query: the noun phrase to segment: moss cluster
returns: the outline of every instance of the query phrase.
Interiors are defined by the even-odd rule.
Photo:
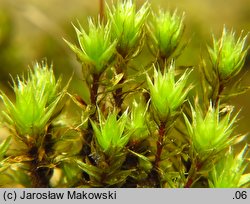
[[[183,66],[179,67],[175,63],[184,48],[182,40],[184,33],[184,14],[159,11],[156,15],[151,9],[150,5],[147,1],[137,11],[136,4],[131,0],[125,0],[106,8],[96,20],[90,18],[88,30],[79,25],[74,26],[79,45],[65,41],[81,63],[84,81],[90,98],[86,100],[67,91],[70,81],[63,88],[61,78],[56,81],[52,68],[48,66],[47,62],[37,63],[29,70],[28,75],[13,79],[14,101],[1,90],[0,96],[4,105],[2,125],[7,128],[10,136],[0,143],[0,187],[16,186],[27,187],[172,187],[176,188],[189,187],[250,187],[250,173],[246,173],[248,144],[238,154],[234,151],[236,143],[245,143],[245,135],[238,135],[234,132],[238,114],[233,114],[233,106],[228,104],[228,99],[238,94],[238,90],[229,89],[236,83],[239,90],[247,90],[234,80],[241,70],[245,60],[248,49],[245,45],[247,36],[242,35],[237,39],[233,31],[229,32],[224,28],[221,37],[217,40],[213,36],[213,45],[208,47],[209,60],[203,59],[200,64],[194,67]],[[133,63],[144,48],[146,43],[154,61],[148,61],[148,66],[133,67]],[[68,118],[69,107],[65,100],[73,101],[78,107],[80,114],[72,119]],[[191,75],[198,70],[200,75],[200,81],[195,83],[191,82]]]

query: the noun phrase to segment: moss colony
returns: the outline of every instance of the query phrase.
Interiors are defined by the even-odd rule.
[[[249,187],[250,175],[246,170],[247,164],[247,154],[249,147],[246,143],[246,135],[235,134],[235,125],[239,114],[233,112],[233,106],[229,104],[230,97],[243,93],[246,89],[236,77],[241,71],[247,54],[246,37],[243,33],[238,37],[224,26],[221,37],[212,36],[213,42],[207,48],[208,59],[203,58],[198,66],[177,66],[176,60],[181,54],[187,43],[183,42],[184,24],[185,13],[158,10],[155,14],[146,1],[138,10],[132,0],[126,0],[110,6],[106,5],[105,10],[98,18],[88,18],[88,29],[83,28],[80,23],[73,23],[78,42],[65,41],[74,53],[82,66],[83,88],[88,97],[81,97],[68,92],[69,81],[63,85],[61,78],[56,79],[51,66],[45,61],[33,65],[26,74],[13,78],[14,99],[1,90],[1,99],[4,106],[2,112],[2,126],[8,129],[10,136],[0,142],[0,187],[172,187],[176,188],[189,187]],[[68,101],[74,102],[78,107],[79,114],[71,118]],[[146,48],[152,55],[140,62],[137,57]],[[241,143],[240,150],[236,151],[235,145]],[[198,80],[192,80],[195,74],[199,75]]]

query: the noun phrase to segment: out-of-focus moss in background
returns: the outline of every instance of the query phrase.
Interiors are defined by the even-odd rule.
[[[50,64],[52,61],[56,75],[62,74],[65,81],[69,79],[74,71],[75,74],[70,87],[73,92],[84,96],[84,89],[80,88],[82,83],[81,78],[81,66],[76,60],[73,54],[62,39],[65,38],[72,42],[77,40],[71,22],[76,22],[77,18],[83,26],[86,25],[88,16],[97,16],[99,8],[99,0],[73,0],[69,1],[59,0],[0,0],[0,88],[6,90],[10,88],[8,83],[11,79],[10,74],[14,77],[18,74],[23,73],[32,62],[46,58]],[[160,8],[173,10],[177,8],[180,12],[185,11],[186,15],[185,22],[186,28],[184,41],[191,40],[177,64],[190,65],[198,65],[201,56],[200,51],[202,51],[202,55],[207,56],[206,49],[207,44],[211,44],[211,35],[212,31],[218,38],[222,30],[224,24],[229,28],[234,28],[238,36],[243,28],[246,34],[250,31],[250,0],[153,0],[149,0],[154,11]],[[242,109],[241,115],[242,119],[240,123],[240,132],[249,132],[250,110],[249,101],[250,94],[249,92],[232,100],[233,104]],[[250,58],[248,53],[244,70],[250,69]],[[244,83],[250,85],[250,73],[244,79]],[[138,6],[145,1],[138,0]],[[110,4],[112,0],[106,0]],[[250,44],[250,36],[247,43]],[[138,58],[143,59],[143,57]]]

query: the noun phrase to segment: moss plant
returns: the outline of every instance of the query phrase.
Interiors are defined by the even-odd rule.
[[[184,14],[168,11],[153,12],[148,1],[138,8],[133,0],[121,0],[111,6],[100,0],[100,15],[95,19],[89,17],[88,28],[82,27],[80,23],[74,26],[78,42],[65,41],[81,64],[83,76],[89,97],[84,99],[67,90],[70,80],[66,85],[62,86],[62,78],[56,79],[52,67],[45,62],[35,64],[28,71],[27,75],[13,77],[12,86],[14,98],[1,90],[0,95],[3,105],[1,126],[8,130],[9,136],[0,140],[0,187],[7,187],[172,187],[176,188],[205,187],[250,187],[250,174],[247,170],[249,146],[245,143],[247,134],[236,134],[236,126],[238,115],[228,99],[247,90],[235,77],[241,72],[247,55],[246,37],[243,33],[237,39],[235,31],[229,31],[224,27],[220,38],[213,37],[206,51],[209,57],[202,59],[200,64],[185,70],[176,65],[177,58],[183,51],[184,20]],[[138,66],[137,57],[147,45],[152,54],[153,62],[148,61],[149,66]],[[79,114],[72,117],[71,106],[65,103],[65,99],[78,106]],[[200,76],[196,83],[191,82],[192,73],[199,71]],[[245,146],[239,153],[235,146],[239,144]]]
[[[153,53],[158,59],[159,60],[164,60],[171,59],[171,58],[178,47],[184,30],[184,12],[183,14],[179,16],[176,10],[172,15],[169,11],[165,12],[164,13],[161,9],[158,14],[154,14],[153,12],[153,18],[152,22],[150,22],[148,30],[150,38],[152,42],[153,43],[149,44],[151,49]]]

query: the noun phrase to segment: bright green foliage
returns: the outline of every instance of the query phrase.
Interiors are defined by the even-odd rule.
[[[177,10],[173,13],[160,10],[157,14],[152,14],[151,22],[146,22],[151,8],[147,1],[137,10],[134,0],[120,0],[106,9],[100,3],[100,18],[96,22],[89,18],[88,25],[88,32],[80,25],[74,26],[79,46],[65,41],[77,56],[82,66],[83,76],[76,76],[83,79],[83,84],[71,93],[67,93],[67,103],[61,103],[69,84],[59,92],[61,78],[56,80],[52,70],[46,63],[36,64],[28,72],[28,77],[17,77],[17,82],[13,82],[15,100],[10,99],[8,95],[0,91],[0,96],[4,110],[0,130],[0,187],[36,187],[41,188],[60,187],[127,187],[131,188],[138,187],[175,187],[249,187],[250,177],[246,164],[249,145],[245,144],[245,148],[239,153],[233,154],[234,145],[245,140],[245,135],[234,135],[235,122],[238,114],[232,117],[233,107],[226,100],[232,95],[238,95],[249,88],[242,87],[240,81],[229,80],[240,71],[246,58],[245,37],[241,36],[236,40],[233,32],[228,33],[224,27],[222,36],[219,40],[213,39],[213,48],[208,48],[212,65],[207,67],[206,59],[202,59],[199,78],[194,72],[192,79],[197,78],[195,90],[191,92],[193,86],[189,80],[192,71],[181,61],[175,61],[183,48],[180,43],[184,30],[184,13],[177,16]],[[145,36],[148,36],[148,45],[153,56],[146,55],[138,60],[136,57],[144,47]],[[195,72],[199,65],[194,65]],[[5,33],[2,39],[8,37]],[[5,138],[2,142],[2,132]]]
[[[227,113],[224,117],[220,117],[219,108],[215,108],[210,104],[209,108],[205,115],[203,114],[202,110],[197,106],[195,110],[192,106],[192,120],[191,124],[185,115],[184,116],[185,120],[189,135],[190,135],[192,144],[195,150],[200,156],[209,155],[209,153],[215,153],[227,147],[231,144],[234,137],[230,138],[234,128],[233,125],[235,122],[237,115],[230,120],[231,112]]]
[[[91,67],[92,69],[92,73],[99,73],[103,71],[109,64],[112,60],[113,55],[114,56],[116,44],[116,40],[111,41],[111,31],[109,22],[105,25],[99,21],[95,24],[91,18],[89,18],[89,30],[88,35],[83,28],[79,25],[80,29],[74,26],[77,36],[80,47],[80,49],[76,46],[67,41],[66,41],[69,46],[75,53],[79,59],[82,63]]]
[[[175,11],[172,15],[169,11],[165,12],[161,10],[160,10],[158,14],[153,14],[152,22],[149,25],[149,29],[150,38],[152,39],[152,43],[151,48],[156,56],[164,59],[168,59],[174,52],[178,46],[180,42],[180,40],[183,34],[184,28],[183,19],[184,21],[184,13],[180,16],[177,15],[177,11]]]
[[[43,64],[35,63],[33,69],[34,70],[30,69],[29,72],[30,80],[34,87],[35,87],[39,90],[43,90],[44,88],[44,94],[48,95],[47,104],[47,105],[51,103],[57,96],[61,80],[60,78],[57,82],[56,80],[52,69],[52,66],[49,68],[47,63],[43,62],[41,63]]]
[[[147,76],[147,80],[150,92],[150,94],[152,102],[154,109],[162,122],[166,120],[168,116],[174,115],[178,109],[183,103],[191,87],[186,88],[188,76],[191,73],[186,71],[176,82],[175,77],[175,65],[172,63],[169,68],[167,72],[165,68],[163,75],[160,70],[157,71],[155,67],[154,70],[154,79],[153,83],[148,75]]]
[[[143,34],[143,29],[145,21],[149,13],[149,5],[146,1],[139,11],[136,11],[136,5],[130,0],[121,1],[119,0],[116,6],[115,5],[111,8],[108,8],[108,16],[112,24],[112,34],[113,38],[118,40],[117,46],[117,50],[120,55],[124,58],[129,58],[137,55],[140,50],[140,47],[137,47],[140,45]]]
[[[14,82],[14,87],[13,87],[16,99],[14,103],[3,93],[1,93],[1,97],[3,101],[6,108],[6,112],[3,112],[11,124],[16,128],[17,132],[21,135],[36,135],[42,132],[53,113],[55,109],[57,104],[61,97],[61,95],[57,95],[57,88],[59,85],[54,78],[53,71],[47,67],[44,63],[41,67],[41,65],[36,64],[32,72],[31,70],[26,81],[23,77],[23,79],[17,78],[17,83]]]
[[[245,59],[247,54],[248,49],[244,49],[247,36],[242,37],[244,36],[241,35],[236,41],[235,37],[235,33],[233,31],[229,32],[227,31],[225,27],[224,27],[221,38],[217,41],[213,35],[213,48],[208,47],[208,49],[213,67],[215,71],[219,73],[219,77],[223,80],[227,80],[227,79],[231,78],[239,73],[244,64]]]
[[[9,166],[9,164],[5,161],[8,159],[5,159],[6,153],[7,152],[9,147],[11,143],[11,137],[6,138],[4,141],[3,140],[0,144],[0,173],[1,173],[6,170]]]
[[[11,137],[9,137],[6,139],[1,143],[0,144],[0,163],[2,161],[10,145],[11,141]]]
[[[130,134],[126,133],[125,132],[125,128],[128,118],[127,110],[118,120],[117,118],[117,114],[113,112],[109,114],[106,120],[104,120],[102,116],[99,113],[100,129],[92,120],[91,123],[94,131],[98,144],[101,148],[106,154],[111,155],[114,153],[123,149],[129,140],[129,138]]]
[[[137,103],[136,101],[133,101],[133,104],[131,112],[130,120],[128,120],[128,127],[132,132],[131,138],[130,139],[134,141],[139,141],[144,139],[148,136],[149,132],[148,131],[146,122],[147,112],[147,106],[146,106],[141,102]]]
[[[231,148],[229,150],[226,154],[226,155],[222,157],[214,167],[209,176],[209,186],[213,188],[236,188],[245,187],[243,186],[250,183],[250,174],[244,174],[244,172],[247,166],[245,159],[247,147],[245,147],[240,153],[235,156]]]

